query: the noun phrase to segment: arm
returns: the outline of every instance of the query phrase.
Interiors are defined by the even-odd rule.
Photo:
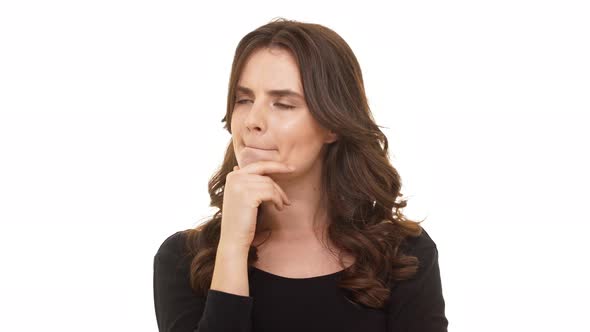
[[[404,331],[413,332],[447,332],[448,321],[445,315],[445,301],[443,296],[438,259],[438,251],[436,246],[432,246],[419,249],[414,255],[420,259],[419,269],[416,275],[413,279],[404,281],[397,284],[392,292],[392,297],[393,301],[389,310],[388,323],[388,331],[393,331],[400,332]]]
[[[216,254],[213,274],[210,289],[243,296],[249,296],[249,285],[247,265],[248,253],[249,248],[245,248],[228,244],[221,239],[220,240]]]
[[[251,320],[250,316],[253,304],[253,298],[249,296],[244,296],[213,289],[209,289],[205,298],[196,295],[190,286],[189,272],[190,258],[183,259],[180,252],[184,238],[177,233],[167,239],[162,245],[154,257],[153,281],[155,310],[159,332],[204,332],[227,331],[251,331]]]

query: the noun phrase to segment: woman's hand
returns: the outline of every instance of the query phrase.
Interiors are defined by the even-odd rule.
[[[220,245],[248,250],[254,238],[256,227],[258,208],[265,201],[272,201],[279,210],[283,209],[285,204],[290,205],[290,201],[285,193],[271,177],[264,175],[271,173],[285,173],[294,171],[284,163],[266,160],[251,163],[241,169],[237,165],[226,177],[222,214]]]

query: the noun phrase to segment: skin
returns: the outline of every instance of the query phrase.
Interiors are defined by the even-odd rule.
[[[273,242],[290,248],[317,247],[317,236],[325,227],[329,221],[326,214],[326,207],[320,204],[321,194],[320,189],[324,145],[336,141],[337,135],[319,125],[310,113],[306,103],[297,62],[290,52],[277,48],[263,48],[251,54],[244,67],[237,85],[253,90],[249,93],[238,91],[231,122],[233,146],[240,168],[259,160],[273,160],[296,166],[295,172],[268,174],[283,190],[292,203],[279,210],[273,202],[267,201],[260,205],[261,222],[258,227],[262,230],[272,230],[272,235],[266,242]],[[301,94],[302,98],[287,96],[273,96],[265,92],[272,89],[289,89]],[[269,149],[265,150],[249,149],[246,145]],[[290,109],[283,105],[295,107]],[[314,229],[314,219],[317,223]]]

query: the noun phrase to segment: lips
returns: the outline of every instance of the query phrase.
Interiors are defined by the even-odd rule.
[[[246,145],[247,148],[251,148],[261,150],[265,150],[270,151],[275,149],[268,149],[254,146],[250,146]]]

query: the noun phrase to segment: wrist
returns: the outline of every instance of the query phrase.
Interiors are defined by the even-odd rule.
[[[229,242],[221,240],[220,239],[217,249],[218,253],[220,253],[238,257],[247,257],[250,249],[250,248],[249,244],[248,246],[243,244],[237,244],[234,242]]]

